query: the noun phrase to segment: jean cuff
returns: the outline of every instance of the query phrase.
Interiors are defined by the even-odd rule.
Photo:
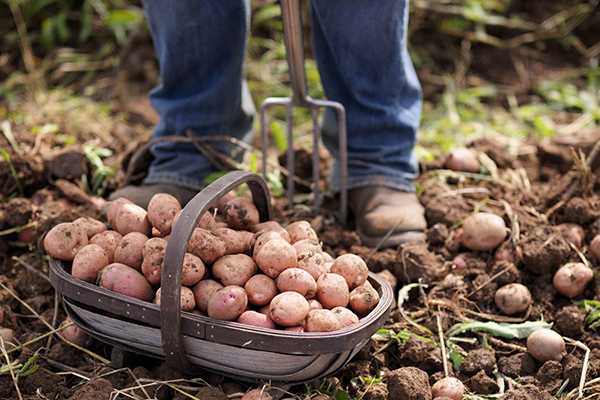
[[[393,189],[404,192],[416,192],[415,186],[412,182],[401,179],[385,176],[372,176],[368,177],[362,176],[363,177],[351,178],[348,181],[347,189],[350,190],[368,186],[379,186]],[[337,192],[341,189],[339,182],[332,183],[332,189]]]
[[[144,178],[144,184],[148,185],[153,184],[169,184],[194,190],[199,191],[203,189],[207,186],[203,179],[202,180],[185,177],[175,174],[163,173],[153,174],[151,173]]]

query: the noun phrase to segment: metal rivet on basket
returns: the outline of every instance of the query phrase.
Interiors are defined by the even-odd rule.
[[[168,275],[170,279],[172,276],[170,273],[169,275]]]
[[[80,292],[78,290],[77,295],[80,295]]]
[[[130,312],[129,311],[126,312],[129,316]]]
[[[101,299],[98,299],[99,302],[101,302]]]
[[[200,335],[200,331],[197,331],[197,334]]]
[[[143,307],[143,311],[147,310],[145,309],[147,308]]]
[[[127,304],[127,307],[130,307],[130,304]]]

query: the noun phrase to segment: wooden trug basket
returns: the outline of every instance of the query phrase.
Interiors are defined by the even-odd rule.
[[[166,249],[162,273],[161,306],[119,294],[75,278],[70,273],[70,263],[51,258],[49,275],[54,288],[62,297],[66,313],[75,323],[91,336],[125,351],[164,359],[171,368],[189,375],[200,375],[204,369],[243,380],[288,384],[301,383],[333,374],[344,366],[367,342],[370,338],[387,320],[392,306],[393,294],[389,285],[375,274],[369,273],[369,281],[379,293],[380,300],[376,308],[358,323],[335,332],[299,333],[254,327],[234,322],[218,320],[180,311],[179,303],[181,288],[181,268],[191,234],[204,212],[226,193],[244,183],[250,188],[254,202],[260,213],[261,222],[271,220],[271,206],[268,188],[263,178],[257,174],[236,171],[223,176],[205,188],[188,203],[174,227]]]

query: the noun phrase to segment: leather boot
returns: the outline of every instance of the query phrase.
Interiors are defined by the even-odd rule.
[[[411,193],[380,186],[367,186],[361,188],[350,190],[348,196],[349,204],[355,215],[356,229],[364,245],[371,247],[392,247],[408,241],[424,242],[426,238],[425,231],[427,226],[424,214],[424,210],[415,193]],[[392,231],[388,238],[384,240],[385,236]]]
[[[108,200],[114,200],[120,197],[126,198],[147,210],[150,201],[153,196],[158,193],[167,193],[172,195],[178,200],[183,208],[198,192],[197,190],[190,189],[170,184],[153,184],[151,185],[141,185],[139,186],[129,185],[117,190],[109,195]]]

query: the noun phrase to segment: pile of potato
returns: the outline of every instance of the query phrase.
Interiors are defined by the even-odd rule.
[[[182,267],[181,310],[189,312],[260,327],[306,332],[320,332],[335,331],[356,323],[375,308],[379,300],[379,294],[368,281],[368,267],[358,255],[345,254],[334,259],[323,250],[316,233],[307,221],[294,222],[285,227],[274,221],[259,223],[259,213],[252,201],[244,196],[230,199],[222,208],[222,222],[217,222],[210,212],[205,213],[192,233]],[[48,232],[44,241],[45,250],[53,257],[72,262],[72,275],[77,278],[137,299],[160,304],[163,260],[170,233],[183,208],[172,195],[161,193],[153,197],[146,210],[123,198],[108,204],[107,217],[111,230],[102,222],[89,218],[80,218],[70,223],[61,223]]]

